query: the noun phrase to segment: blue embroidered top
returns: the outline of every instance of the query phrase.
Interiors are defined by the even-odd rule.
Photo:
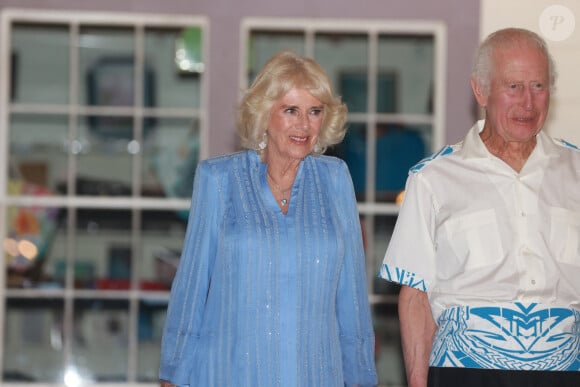
[[[197,168],[187,231],[179,267],[172,289],[162,344],[160,378],[181,386],[326,386],[373,386],[377,384],[373,353],[374,337],[368,301],[361,230],[352,183],[346,164],[340,159],[324,156],[308,156],[301,163],[292,189],[287,216],[281,212],[266,182],[266,166],[255,151],[250,150],[202,161]]]

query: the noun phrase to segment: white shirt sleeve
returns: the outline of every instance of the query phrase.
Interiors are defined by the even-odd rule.
[[[436,203],[425,179],[423,179],[420,173],[411,173],[407,179],[405,195],[397,220],[396,225],[379,272],[379,277],[395,283],[412,287],[422,291],[427,291],[435,278],[435,253],[436,249],[434,232],[435,228],[435,221]]]

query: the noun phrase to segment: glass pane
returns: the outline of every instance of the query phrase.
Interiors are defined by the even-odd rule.
[[[433,141],[434,131],[432,125],[428,124],[408,124],[407,127],[409,129],[415,131],[420,134],[425,147],[425,156],[435,152],[439,150],[434,148],[434,139]],[[419,161],[421,160],[416,160]]]
[[[175,274],[179,260],[185,234],[185,230],[187,221],[188,210],[183,210],[179,211],[145,211],[142,213],[141,240],[141,251],[139,265],[139,275],[142,290],[169,290]]]
[[[7,218],[5,219],[7,233],[3,243],[3,251],[5,255],[7,273],[6,284],[7,288],[24,288],[39,287],[48,288],[61,287],[54,277],[53,267],[54,262],[64,257],[66,246],[66,232],[64,224],[64,209],[51,207],[31,206],[33,207],[9,207],[6,212]]]
[[[248,83],[251,83],[257,74],[269,58],[270,59],[277,52],[284,49],[292,50],[298,54],[304,55],[305,36],[303,32],[298,32],[286,31],[282,32],[278,31],[258,31],[256,30],[251,32],[250,40],[248,46]]]
[[[77,146],[75,150],[77,161],[77,195],[117,196],[130,196],[132,191],[133,156],[140,151],[137,141],[119,137],[114,132],[100,133],[97,137],[90,132],[90,118],[79,127]],[[120,127],[125,124],[127,128],[132,128],[132,117],[110,117],[111,124]],[[131,131],[133,129],[125,129]]]
[[[379,39],[378,52],[378,63],[379,71],[378,78],[377,111],[381,113],[399,113],[432,114],[434,71],[434,41],[433,36],[405,35],[381,35]]]
[[[137,106],[134,96],[134,65],[132,59],[113,59],[109,58],[99,62],[95,68],[90,72],[88,85],[89,105],[100,106],[107,108],[123,108],[133,109]],[[88,117],[88,131],[90,135],[98,139],[111,137],[117,139],[130,140],[137,137],[133,122],[134,109],[127,113],[121,113],[107,109]],[[144,73],[143,107],[153,107],[155,103],[155,96],[153,88],[154,80],[154,73],[148,67]],[[156,121],[153,116],[142,120],[142,130],[144,139],[153,131]]]
[[[399,325],[397,311],[397,305],[393,303],[391,304],[375,304],[372,308],[375,331],[376,348],[376,354],[375,359],[379,382],[380,386],[406,386],[407,384],[402,353]]]
[[[376,178],[375,182],[376,192],[376,201],[381,202],[394,202],[400,192],[404,190],[409,168],[425,157],[427,148],[421,130],[411,125],[387,124],[379,124],[376,128]]]
[[[128,108],[132,109],[138,106],[135,96],[134,75],[135,71],[133,58],[103,57],[89,70],[87,78],[87,92],[88,104],[92,106],[99,106],[107,108]],[[132,123],[132,117],[127,117],[109,109],[99,112],[89,118],[89,130],[94,136],[99,137],[111,136],[116,138],[131,139],[136,137]],[[146,65],[144,72],[142,94],[142,107],[155,107],[155,96],[154,92],[155,74],[151,68]],[[143,130],[145,138],[151,132],[155,123],[155,118],[148,118],[143,121]],[[134,110],[129,111],[132,115]]]
[[[112,141],[121,140],[127,143],[135,138],[134,120],[132,116],[126,115],[119,115],[111,113],[105,115],[94,115],[86,118],[86,122],[82,122],[87,126],[82,126],[80,132],[80,136],[87,136],[82,139],[86,142],[81,144],[85,146],[87,142],[94,141]],[[145,125],[144,130],[146,136],[152,131],[153,119],[144,122]]]
[[[167,301],[151,299],[146,299],[141,302],[139,307],[138,328],[138,369],[137,380],[140,382],[158,383],[159,378],[158,373],[160,361],[160,352],[162,332],[165,322],[167,305]]]
[[[118,382],[127,381],[129,328],[129,303],[124,300],[76,300],[74,304],[74,334],[72,340],[72,356],[73,368],[81,380],[87,382],[93,381],[100,382]]]
[[[341,95],[343,100],[347,105],[350,112],[367,112],[367,96],[366,81],[368,70],[368,39],[366,35],[326,34],[317,34],[315,39],[315,58],[327,72],[333,84],[337,94]]]
[[[105,105],[109,106],[134,105],[132,88],[134,69],[134,38],[132,29],[124,28],[81,27],[79,39],[79,100],[82,105]]]
[[[69,47],[70,42],[68,26],[15,24],[12,30],[12,72],[11,101],[21,103],[56,104],[67,104],[69,100],[69,62],[70,58]]]
[[[394,295],[398,294],[399,286],[383,279],[377,276],[393,231],[397,217],[396,215],[375,215],[374,218],[373,228],[374,228],[372,235],[373,241],[366,241],[372,248],[370,257],[371,256],[374,263],[373,268],[373,285],[372,283],[373,294]]]
[[[66,147],[68,132],[68,126],[67,117],[51,115],[38,115],[16,114],[11,116],[9,139],[9,180],[17,186],[8,184],[9,194],[18,195],[22,194],[51,195],[66,194],[66,182],[68,163],[68,155]],[[23,192],[23,182],[29,187],[28,193]]]
[[[4,325],[4,365],[3,382],[9,382],[20,383],[24,382],[29,383],[36,382],[53,383],[62,382],[63,354],[63,302],[59,300],[46,298],[38,299],[27,299],[7,298],[6,303],[6,313]]]
[[[358,201],[364,201],[366,188],[366,153],[367,148],[366,129],[366,125],[359,123],[349,123],[347,132],[343,141],[327,151],[327,154],[336,156],[344,160],[347,164],[352,178],[355,191]]]
[[[132,58],[126,58],[104,57],[96,63],[94,67],[89,70],[87,85],[88,103],[93,106],[99,106],[107,108],[128,108],[133,109],[138,106],[134,86],[134,63]],[[137,137],[133,123],[133,116],[127,116],[128,113],[120,114],[109,109],[98,112],[88,118],[88,129],[90,134],[97,138],[103,138],[110,137],[130,140]],[[155,96],[154,92],[155,74],[152,69],[147,66],[144,70],[143,87],[141,91],[143,94],[142,107],[155,107]],[[143,136],[146,138],[154,129],[155,119],[152,117],[144,119],[142,123]],[[135,110],[130,110],[129,114],[133,114]]]
[[[155,106],[166,108],[199,108],[201,97],[200,93],[201,81],[205,68],[202,56],[202,37],[200,28],[192,28],[190,29],[147,29],[145,33],[145,55],[151,76],[155,81],[155,88],[149,92],[155,93],[152,98]],[[182,67],[177,62],[181,53]]]
[[[142,192],[143,196],[190,198],[192,193],[194,174],[199,160],[200,136],[198,120],[184,119],[167,119],[158,119],[158,130],[145,143],[143,151],[143,181]]]
[[[126,210],[79,209],[78,214],[75,244],[76,243],[74,262],[75,288],[95,288],[103,290],[125,290],[130,288],[133,253],[131,247],[131,212]]]

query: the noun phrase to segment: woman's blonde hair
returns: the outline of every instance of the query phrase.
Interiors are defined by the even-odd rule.
[[[312,153],[321,154],[330,146],[340,143],[343,139],[346,132],[345,124],[347,116],[347,108],[340,98],[334,95],[331,82],[323,68],[316,62],[309,58],[300,56],[290,51],[284,50],[276,54],[268,60],[244,95],[239,106],[237,118],[237,127],[242,147],[249,149],[259,149],[258,144],[262,141],[267,130],[271,109],[276,101],[294,88],[301,88],[306,90],[324,105],[324,115],[317,144]]]

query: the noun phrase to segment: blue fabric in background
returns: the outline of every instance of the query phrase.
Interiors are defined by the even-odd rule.
[[[419,131],[414,129],[396,125],[381,125],[377,128],[376,141],[376,164],[375,191],[380,192],[398,192],[404,190],[409,168],[426,156],[426,147]],[[356,193],[361,195],[366,189],[366,154],[367,150],[366,139],[366,131],[359,127],[353,127],[347,134],[342,144],[338,145],[336,154],[348,163]]]

